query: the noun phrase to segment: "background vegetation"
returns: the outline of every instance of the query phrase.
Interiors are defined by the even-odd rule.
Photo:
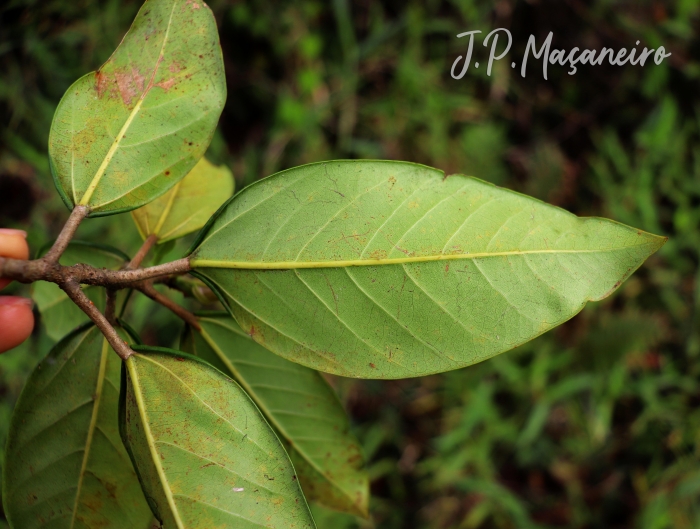
[[[611,299],[591,305],[567,324],[521,348],[470,368],[426,378],[387,382],[334,379],[366,451],[372,480],[374,525],[317,509],[319,528],[643,528],[700,528],[700,104],[700,6],[697,1],[544,0],[480,2],[473,0],[251,0],[232,2],[210,1],[219,23],[230,94],[209,157],[232,166],[239,188],[273,172],[307,162],[338,158],[384,158],[408,160],[476,176],[532,195],[583,215],[602,215],[671,238]],[[141,0],[7,0],[0,9],[0,225],[27,229],[33,250],[55,235],[68,214],[53,187],[45,148],[53,111],[69,84],[107,59],[136,14]],[[561,67],[551,67],[548,82],[533,61],[524,80],[502,60],[489,79],[482,67],[455,81],[448,72],[454,58],[465,50],[457,32],[508,27],[514,34],[514,58],[519,61],[530,33],[541,42],[551,29],[555,47],[567,49],[664,45],[673,55],[661,66],[583,67],[572,77]],[[0,442],[4,443],[10,412],[27,375],[52,344],[41,324],[30,342],[0,357]],[[150,344],[173,346],[181,325],[149,300],[137,299],[128,316]],[[128,214],[87,221],[78,237],[112,243],[129,253],[141,242]],[[186,241],[167,250],[174,256],[187,247]],[[476,60],[487,58],[479,39]]]

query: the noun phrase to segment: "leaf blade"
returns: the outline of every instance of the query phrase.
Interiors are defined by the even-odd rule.
[[[80,78],[66,92],[55,113],[49,140],[50,165],[60,194],[71,207],[78,204],[89,206],[93,215],[111,214],[136,208],[159,196],[185,176],[203,154],[209,142],[225,99],[225,85],[216,25],[206,4],[181,0],[150,0],[143,6],[123,41],[107,62],[98,70]]]
[[[309,499],[318,501],[331,508],[365,517],[368,512],[368,478],[364,468],[364,461],[359,444],[349,431],[349,422],[336,395],[325,380],[317,372],[285,360],[261,347],[245,334],[227,313],[199,314],[200,331],[189,328],[187,349],[228,374],[242,386],[283,440],[300,478],[302,488]],[[308,441],[309,436],[325,439],[325,442]]]
[[[231,196],[234,190],[234,182],[232,172],[224,166],[215,166],[203,157],[187,175],[168,192],[146,205],[131,212],[132,216],[143,239],[151,235],[157,235],[159,244],[184,236],[204,226],[211,215],[216,212],[223,202]]]
[[[439,170],[401,162],[340,161],[313,164],[275,174],[238,194],[204,230],[190,260],[197,273],[219,291],[239,324],[255,339],[278,355],[307,366],[340,375],[373,378],[398,378],[423,375],[470,365],[526,342],[577,314],[587,302],[604,298],[613,291],[666,240],[605,219],[577,217],[561,209],[467,176],[455,175],[445,178]]]
[[[252,402],[237,384],[209,365],[185,354],[137,347],[138,352],[126,361],[127,375],[123,389],[122,434],[139,471],[145,489],[158,518],[168,527],[195,529],[234,523],[243,526],[315,527],[295,477],[294,470],[278,440]]]
[[[61,340],[30,376],[13,415],[3,478],[3,497],[7,515],[15,527],[42,527],[50,523],[57,527],[98,526],[108,528],[129,527],[147,527],[152,515],[139,487],[136,475],[117,431],[117,407],[120,361],[94,326],[88,325]]]

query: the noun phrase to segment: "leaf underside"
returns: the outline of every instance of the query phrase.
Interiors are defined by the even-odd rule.
[[[90,320],[87,316],[78,306],[74,304],[57,284],[41,281],[32,284],[32,296],[41,315],[41,322],[45,326],[48,336],[56,341],[60,340],[67,332]],[[88,264],[97,268],[104,268],[118,270],[129,258],[118,250],[106,246],[93,244],[80,241],[72,241],[68,246],[60,259],[60,263],[64,266],[70,266],[80,263]],[[105,289],[98,287],[85,286],[83,291],[94,304],[102,311],[105,304]],[[127,297],[127,290],[122,290],[117,293],[117,314],[121,311]]]
[[[210,141],[225,100],[225,79],[216,23],[208,7],[200,0],[148,0],[142,7],[122,42],[107,62],[97,71],[83,76],[70,87],[60,102],[53,119],[49,140],[50,163],[59,193],[70,208],[78,204],[89,206],[92,215],[109,214],[136,208],[158,197],[184,177],[202,156]]]
[[[137,348],[140,352],[126,360],[126,375],[123,381],[121,418],[122,436],[139,471],[140,480],[154,512],[166,529],[255,528],[259,527],[304,529],[315,527],[289,458],[272,430],[248,396],[235,382],[204,362],[185,354]]]
[[[5,512],[13,527],[20,529],[49,528],[53,529],[124,528],[146,529],[152,517],[128,455],[119,435],[117,419],[121,360],[110,348],[98,329],[91,325],[73,333],[56,345],[31,375],[18,401],[12,419],[6,453],[3,480],[3,497]]]
[[[225,166],[215,166],[205,158],[201,158],[191,171],[168,192],[146,205],[131,212],[132,216],[143,239],[151,235],[158,236],[158,243],[162,243],[178,238],[202,228],[211,216],[234,192],[234,182],[232,172]]]
[[[217,290],[244,331],[273,352],[309,367],[346,376],[389,379],[424,375],[468,366],[520,345],[573,317],[589,301],[605,298],[666,241],[662,238],[601,218],[579,218],[564,210],[471,177],[445,174],[424,166],[401,162],[363,161],[335,161],[307,165],[279,173],[248,187],[231,200],[203,231],[190,259],[199,276]]]
[[[364,461],[359,444],[349,430],[348,419],[335,393],[318,372],[284,359],[266,350],[246,335],[227,313],[199,315],[200,331],[189,328],[183,350],[197,355],[233,378],[242,386],[283,440],[300,479],[305,496],[334,509],[366,517],[368,512],[368,478],[364,468]]]

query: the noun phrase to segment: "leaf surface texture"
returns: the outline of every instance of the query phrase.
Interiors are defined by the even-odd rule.
[[[99,70],[81,77],[68,90],[60,102],[53,119],[49,140],[50,163],[58,189],[69,208],[79,204],[88,206],[93,214],[109,214],[136,208],[158,197],[184,177],[201,157],[209,144],[225,100],[225,79],[216,23],[210,10],[203,2],[190,0],[148,0],[141,9],[119,47]]]
[[[21,394],[13,414],[5,459],[3,482],[3,503],[9,520],[15,528],[88,529],[98,527],[106,529],[147,529],[152,516],[127,452],[120,438],[118,426],[118,407],[121,361],[111,349],[97,328],[90,325],[71,334],[58,343],[32,373]]]
[[[318,372],[282,358],[268,351],[246,335],[227,313],[199,315],[200,331],[190,328],[184,341],[183,350],[196,354],[236,380],[247,392],[286,445],[290,457],[297,471],[306,497],[338,510],[367,517],[368,507],[368,478],[364,468],[364,459],[358,442],[349,430],[349,421],[334,391]]]
[[[127,359],[122,402],[122,436],[129,449],[154,512],[166,529],[257,528],[261,527],[305,529],[315,527],[293,467],[282,445],[254,404],[237,383],[206,363],[188,355],[138,347],[139,352]]]
[[[468,366],[520,345],[575,316],[587,302],[605,298],[664,243],[666,239],[609,220],[578,217],[562,209],[468,176],[446,176],[438,170],[405,162],[337,161],[312,164],[278,173],[245,189],[226,205],[204,231],[190,259],[200,276],[216,289],[243,330],[272,351],[288,359],[316,369],[347,376],[370,378],[397,378],[417,376]]]

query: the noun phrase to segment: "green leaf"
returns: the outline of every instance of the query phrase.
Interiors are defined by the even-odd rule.
[[[70,209],[78,204],[88,206],[92,215],[112,214],[133,209],[145,204],[164,193],[186,175],[203,155],[211,139],[225,100],[226,93],[223,64],[215,19],[209,9],[201,0],[149,0],[143,6],[118,48],[101,68],[80,78],[66,92],[55,113],[49,137],[50,162],[57,188]]]
[[[234,182],[232,172],[225,166],[215,166],[203,157],[189,174],[165,194],[146,205],[132,212],[132,216],[143,239],[151,235],[157,236],[159,243],[170,241],[202,228],[211,216],[234,192]]]
[[[21,394],[12,417],[6,453],[3,480],[3,497],[5,512],[13,527],[20,529],[46,528],[59,529],[87,528],[122,529],[127,528],[146,529],[153,516],[140,488],[137,477],[118,431],[118,406],[121,360],[111,349],[97,328],[90,324],[70,334],[57,344],[33,372]]]
[[[246,188],[223,207],[201,234],[191,258],[192,267],[220,294],[241,327],[257,341],[284,358],[321,370],[347,376],[374,378],[402,378],[444,371],[471,365],[522,344],[576,315],[588,301],[602,299],[616,289],[644,260],[664,244],[665,239],[601,218],[582,218],[529,197],[460,174],[447,177],[440,171],[411,163],[372,161],[336,161],[313,164],[284,171]]]
[[[126,372],[123,378],[121,418],[122,436],[138,469],[142,485],[154,512],[166,529],[210,529],[216,527],[252,528],[259,527],[304,529],[315,526],[289,458],[273,431],[250,399],[238,384],[208,364],[184,353],[157,348],[135,347],[138,352],[125,362]]]
[[[366,517],[368,513],[368,480],[359,443],[350,432],[348,419],[336,394],[318,372],[286,360],[266,350],[246,335],[227,313],[210,313],[197,316],[202,330],[188,329],[185,349],[210,363],[237,381],[246,391],[278,434],[286,443],[288,453],[298,473],[306,497],[338,510]]]
[[[32,285],[32,296],[41,315],[41,320],[46,328],[48,336],[56,341],[60,340],[68,331],[90,320],[83,311],[73,303],[57,284],[46,282],[37,282]],[[99,268],[105,268],[115,270],[119,268],[130,259],[120,251],[112,247],[79,241],[72,241],[61,257],[60,264],[67,266],[83,263]],[[84,292],[98,307],[102,312],[105,304],[105,290],[100,287],[88,287],[84,287]],[[117,314],[125,303],[128,295],[126,289],[117,293]],[[40,257],[50,248],[47,246],[38,253]]]

